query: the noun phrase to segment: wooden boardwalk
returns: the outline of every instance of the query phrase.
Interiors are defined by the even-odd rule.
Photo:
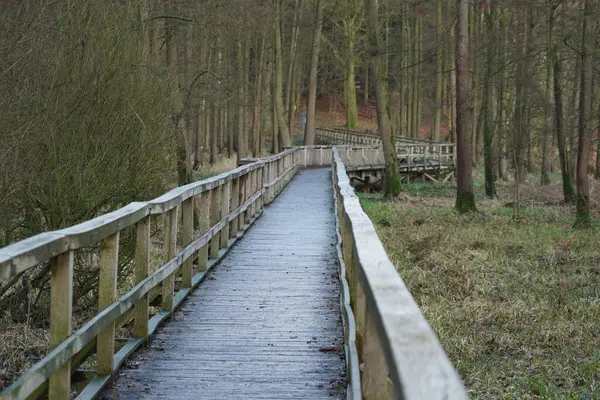
[[[120,370],[114,383],[100,395],[104,399],[298,399],[345,398],[346,378],[343,349],[343,331],[339,307],[339,283],[337,270],[335,224],[332,198],[331,169],[302,170],[266,210],[263,215],[174,315],[172,319],[159,329],[148,347],[139,351]]]

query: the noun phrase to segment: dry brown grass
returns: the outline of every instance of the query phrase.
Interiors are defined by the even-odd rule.
[[[49,339],[48,330],[41,328],[37,328],[26,323],[16,323],[3,316],[0,320],[0,390],[7,384],[16,379],[21,372],[29,368],[37,361],[45,355],[48,347]]]
[[[571,228],[574,218],[573,209],[561,205],[561,187],[541,188],[534,185],[523,186],[522,222],[514,222],[506,203],[511,201],[510,186],[499,187],[500,200],[478,200],[479,213],[462,216],[454,213],[454,185],[432,186],[418,185],[407,186],[407,194],[393,203],[364,198],[363,205],[374,222],[387,251],[461,375],[473,399],[600,399],[600,283],[600,234],[597,229],[577,232]],[[599,186],[594,182],[594,216],[598,219]]]

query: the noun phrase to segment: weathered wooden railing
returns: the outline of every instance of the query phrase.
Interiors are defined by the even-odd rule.
[[[79,394],[79,399],[91,398],[101,390],[127,357],[146,341],[161,321],[170,316],[195,286],[203,280],[207,271],[223,257],[225,253],[262,212],[263,206],[269,203],[290,180],[298,169],[295,159],[296,149],[290,149],[277,155],[251,163],[209,179],[177,188],[152,201],[131,203],[121,209],[76,226],[58,231],[44,233],[0,249],[0,281],[10,279],[37,265],[51,262],[50,341],[51,351],[10,386],[0,393],[0,398],[19,399],[40,396],[47,388],[50,399],[69,399],[71,395],[71,371],[96,351],[96,376]],[[73,256],[77,250],[100,243],[98,314],[76,331],[72,332]],[[129,227],[135,227],[135,287],[117,299],[117,273],[120,232]],[[164,216],[164,237],[161,266],[150,274],[150,219],[154,216]],[[133,319],[134,338],[127,340],[115,353],[115,329]],[[161,296],[161,311],[149,318],[149,297],[155,288]],[[199,230],[194,227],[194,213],[200,213]],[[174,291],[174,282],[181,275],[180,290]],[[196,260],[196,274],[193,264]]]
[[[403,138],[396,138],[396,149],[397,155],[404,163],[411,164],[421,163],[427,165],[431,163],[446,165],[454,165],[456,160],[455,153],[455,145],[451,144],[413,138]],[[348,130],[316,128],[316,142],[320,145],[336,145],[375,146],[382,147],[382,140],[379,135],[363,133]]]
[[[351,186],[339,150],[333,149],[333,180],[336,211],[341,239],[342,266],[349,284],[349,295],[356,325],[356,345],[361,366],[362,397],[370,399],[405,399],[409,400],[432,399],[468,399],[467,394],[459,377],[409,291],[389,259],[372,223],[362,209],[359,200]]]

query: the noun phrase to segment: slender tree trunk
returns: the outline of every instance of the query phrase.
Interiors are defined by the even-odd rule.
[[[417,76],[416,80],[417,88],[417,107],[416,128],[415,133],[417,138],[421,137],[420,131],[422,119],[423,98],[422,81],[422,71],[423,43],[424,39],[423,32],[423,25],[420,7],[417,11],[417,24],[418,32],[416,45],[417,47]]]
[[[245,73],[244,71],[246,67],[244,45],[240,40],[237,44],[238,74],[238,80],[239,89],[238,87],[239,94],[237,116],[237,153],[238,160],[243,158],[247,158],[248,154],[248,141],[245,122],[244,119],[246,100],[246,93],[245,89],[247,85],[245,78]]]
[[[592,61],[592,47],[590,43],[592,39],[592,13],[590,0],[584,0],[584,14],[581,41],[581,71],[578,132],[579,136],[579,141],[577,157],[577,212],[575,225],[578,227],[589,227],[591,224],[591,216],[589,200],[589,183],[588,170],[590,146],[590,131],[591,125],[590,120],[592,96],[593,92],[592,87],[593,66]]]
[[[457,107],[456,132],[457,140],[457,192],[456,207],[459,212],[464,213],[476,210],[472,178],[472,169],[469,139],[469,62],[468,58],[469,54],[468,17],[468,0],[456,0],[457,11],[456,40],[456,69]]]
[[[279,136],[279,120],[277,102],[277,94],[276,71],[273,71],[273,74],[271,82],[272,117],[272,153],[276,154],[280,151]],[[276,57],[274,52],[273,55],[273,67],[276,67]]]
[[[549,104],[545,107],[546,113],[546,132],[543,133],[542,152],[541,178],[540,181],[541,185],[550,185],[550,180],[551,158],[552,157],[551,148],[551,141],[552,137],[551,133],[553,124],[552,102],[553,104],[552,83],[553,79],[552,74],[553,69],[550,51],[552,45],[553,29],[553,21],[554,21],[552,4],[550,3],[548,22],[547,47],[548,49],[546,68],[546,97]]]
[[[443,79],[443,43],[443,28],[442,5],[442,1],[438,0],[436,7],[437,35],[436,69],[437,69],[436,73],[437,77],[436,85],[435,114],[433,139],[436,141],[440,141],[440,135],[441,119],[443,107],[442,97]]]
[[[600,181],[600,100],[598,103],[598,112],[597,116],[598,120],[598,125],[596,141],[597,141],[596,156],[595,169],[595,173],[594,178],[599,181]]]
[[[575,74],[574,72],[575,79],[578,83],[572,85],[571,98],[570,96],[569,108],[567,111],[568,118],[565,119],[568,124],[567,133],[568,131],[569,156],[569,170],[574,182],[576,178],[576,165],[578,142],[578,130],[577,126],[578,122],[579,106],[578,102],[579,100],[579,82],[581,74],[581,58],[577,56],[575,64]]]
[[[456,56],[455,51],[449,51],[450,86],[449,90],[450,98],[450,132],[451,136],[448,142],[457,142],[456,134],[457,108],[457,100],[456,73],[457,75],[456,66]],[[456,29],[451,29],[451,31],[449,40],[450,44],[449,48],[456,48]],[[453,0],[448,0],[448,13],[451,14],[452,7],[451,7]]]
[[[419,101],[419,90],[420,86],[419,77],[419,70],[420,66],[418,57],[419,53],[418,46],[419,37],[418,20],[416,5],[414,8],[413,35],[412,40],[412,73],[413,77],[412,80],[412,97],[410,102],[412,110],[411,109],[412,114],[411,118],[412,124],[410,128],[410,136],[415,138],[419,137],[419,119],[418,115]]]
[[[288,121],[287,125],[289,126],[290,132],[290,136],[293,136],[293,125],[297,102],[296,100],[295,93],[298,83],[297,75],[298,63],[296,59],[298,37],[300,32],[300,28],[302,24],[304,4],[304,0],[300,0],[300,3],[296,0],[296,4],[294,12],[294,19],[292,33],[292,42],[290,46],[290,63],[288,71],[288,79],[287,83],[288,85],[286,95],[286,106]]]
[[[358,116],[356,95],[355,61],[353,52],[354,46],[353,33],[349,33],[348,46],[347,52],[346,79],[345,91],[346,95],[346,126],[349,128],[356,128],[358,124]]]
[[[494,63],[494,44],[492,39],[495,17],[495,4],[494,0],[489,0],[489,8],[486,17],[488,32],[488,41],[487,46],[485,79],[483,109],[484,137],[484,153],[485,175],[485,186],[486,194],[489,198],[493,198],[496,194],[496,190],[494,181],[493,164],[494,131],[493,130],[494,123],[492,114],[494,105],[492,76],[493,72],[492,70]]]
[[[279,127],[279,136],[280,142],[277,148],[279,151],[281,147],[286,147],[291,145],[291,140],[289,128],[285,117],[286,111],[283,102],[283,79],[281,37],[281,28],[280,26],[281,20],[279,0],[275,0],[276,13],[275,24],[275,88],[274,99],[276,111],[276,115]]]
[[[365,107],[369,107],[369,97],[370,77],[370,65],[368,62],[365,68],[365,72],[364,93],[364,103]]]
[[[260,157],[262,149],[261,144],[262,117],[263,97],[262,95],[263,91],[264,57],[265,57],[265,39],[264,36],[260,39],[258,54],[259,52],[259,59],[257,69],[256,86],[255,91],[253,124],[252,131],[252,151],[253,157],[257,158]]]
[[[183,101],[179,87],[179,78],[177,70],[177,46],[175,26],[166,20],[165,24],[166,62],[169,69],[172,95],[172,118],[174,131],[177,138],[177,159],[178,183],[180,186],[191,182],[191,169],[188,165],[188,155],[187,134],[184,115],[183,105]],[[176,15],[176,10],[172,10],[174,6],[168,4],[164,6],[168,15]]]
[[[473,107],[471,115],[471,154],[473,166],[478,165],[478,149],[477,145],[480,110],[480,91],[479,76],[480,66],[479,57],[475,56],[471,58],[473,71],[471,75],[471,92],[473,104]],[[474,5],[470,5],[469,10],[470,8],[470,49],[474,55],[477,48],[478,27],[479,23],[478,14]]]
[[[315,28],[313,34],[312,55],[311,59],[310,76],[309,96],[308,100],[307,121],[305,136],[305,144],[310,146],[315,144],[315,129],[316,107],[316,99],[318,79],[318,70],[321,36],[323,17],[323,8],[321,4],[321,0],[317,0],[316,9]]]
[[[529,19],[530,7],[527,7],[527,14],[521,24],[523,31],[523,37],[521,51],[521,57],[518,63],[516,78],[515,124],[513,152],[516,152],[514,159],[516,168],[520,173],[517,175],[519,183],[524,183],[527,169],[526,164],[527,149],[529,145],[527,141],[528,137],[527,110],[527,91],[525,87],[529,74],[527,61],[529,53],[528,47],[529,43]]]
[[[395,141],[391,132],[391,115],[388,96],[388,75],[385,69],[387,54],[382,54],[382,35],[379,21],[378,0],[368,0],[366,4],[367,6],[369,31],[369,47],[375,79],[375,88],[378,128],[382,138],[385,161],[386,165],[385,180],[385,194],[388,198],[397,196],[402,190],[402,184],[398,173],[397,158],[395,148]]]
[[[563,116],[561,71],[562,67],[556,44],[552,48],[553,74],[554,86],[554,98],[555,114],[554,118],[555,130],[557,138],[557,145],[559,152],[560,163],[563,183],[563,192],[565,203],[571,203],[575,201],[575,191],[571,175],[569,171],[569,163],[563,129]]]

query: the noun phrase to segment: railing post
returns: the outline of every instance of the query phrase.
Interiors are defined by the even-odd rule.
[[[200,235],[207,233],[210,228],[211,216],[209,211],[211,204],[211,190],[204,191],[200,195],[200,209],[201,211],[199,216],[200,224]],[[208,247],[209,247],[208,243],[203,246],[199,249],[198,255],[197,264],[199,271],[206,271],[208,267]]]
[[[259,184],[259,170],[254,169],[253,174],[253,196],[257,194],[257,193],[260,189]],[[252,207],[252,217],[256,217],[258,210],[258,199],[253,202]]]
[[[257,190],[261,191],[264,187],[264,173],[265,169],[264,168],[264,163],[263,165],[258,171],[258,182]],[[264,195],[260,195],[258,201],[258,207],[259,211],[263,210],[264,200]]]
[[[188,245],[192,242],[194,233],[194,198],[192,195],[182,203],[182,224],[183,226],[182,243],[184,247]],[[192,288],[193,266],[193,256],[186,259],[183,265],[182,280],[182,288]]]
[[[51,271],[51,293],[50,316],[50,347],[54,348],[66,339],[72,332],[72,303],[73,281],[73,252],[69,251],[56,257],[52,260]],[[55,373],[49,380],[49,396],[50,400],[62,400],[70,398],[71,384],[70,386],[71,365],[70,361],[66,361]]]
[[[265,204],[268,204],[267,205],[271,203],[271,192],[272,188],[270,185],[272,181],[272,169],[273,167],[271,162],[267,161],[266,165],[265,165],[267,169],[266,174],[266,180],[265,184],[270,186],[267,187],[265,195],[266,199]]]
[[[240,177],[239,194],[239,199],[240,207],[246,203],[247,197],[248,174],[247,173]],[[244,231],[245,225],[245,215],[247,211],[244,211],[237,217],[236,222],[237,220],[238,231]]]
[[[423,182],[427,181],[426,180],[425,176],[427,169],[428,158],[429,146],[426,145],[424,148],[423,170]]]
[[[221,186],[217,186],[211,190],[211,224],[210,222],[211,228],[215,226],[221,219],[221,209],[220,205],[221,201]],[[210,242],[210,259],[217,259],[219,255],[220,239],[220,232],[215,232],[213,237]]]
[[[442,160],[442,155],[443,147],[445,147],[441,145],[437,145],[438,147],[438,166],[437,179],[438,181],[441,180]]]
[[[268,183],[268,176],[269,166],[268,162],[263,163],[262,172],[262,184],[261,186],[264,190],[263,194],[261,197],[261,208],[264,208],[265,205],[268,204],[268,189],[266,186]]]
[[[120,234],[118,232],[102,240],[100,247],[100,261],[99,284],[98,312],[102,311],[116,301],[117,297],[117,278],[118,266],[119,240]],[[97,335],[97,375],[111,375],[113,370],[114,350],[115,321],[113,321]]]
[[[282,175],[283,167],[282,169],[283,162],[282,158],[279,158],[277,161],[277,174],[276,179],[278,179],[276,186],[276,191],[275,195],[280,192],[283,179],[279,179]]]
[[[175,207],[165,213],[164,222],[165,237],[163,247],[163,262],[166,263],[172,259],[175,255],[177,240],[178,218],[178,207]],[[176,272],[174,272],[164,279],[162,287],[162,300],[161,309],[165,311],[169,311],[173,309],[174,283]]]
[[[246,176],[246,188],[245,201],[247,201],[252,197],[253,193],[253,186],[252,171],[250,171]],[[252,216],[252,209],[251,205],[249,205],[244,215],[244,219],[242,220],[244,224],[245,225],[250,223]]]
[[[231,180],[222,185],[221,204],[221,218],[225,218],[229,214],[230,210],[230,190]],[[220,239],[220,248],[227,248],[229,240],[229,223],[227,222],[223,227],[221,232]]]
[[[240,196],[239,192],[240,188],[240,178],[236,178],[231,181],[231,210],[232,212],[236,210],[240,207]],[[230,222],[229,227],[229,237],[233,239],[237,237],[238,227],[238,216]]]
[[[136,238],[135,261],[135,283],[137,284],[149,276],[150,245],[150,218],[149,216],[139,221],[136,225]],[[148,335],[149,298],[149,297],[147,293],[143,298],[136,303],[134,310],[135,319],[134,320],[134,336],[140,338],[147,339]]]

